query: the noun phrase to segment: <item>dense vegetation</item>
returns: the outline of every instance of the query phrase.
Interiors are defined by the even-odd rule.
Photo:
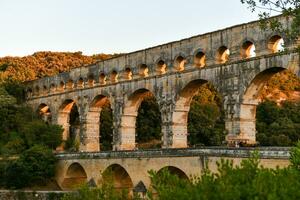
[[[7,82],[0,86],[0,122],[0,154],[2,158],[0,165],[0,187],[13,188],[22,188],[26,186],[31,186],[37,184],[45,184],[54,176],[55,164],[55,157],[51,151],[61,144],[62,130],[61,126],[47,124],[41,120],[36,112],[26,105],[17,103],[18,102],[22,101],[22,86],[21,86]]]
[[[195,146],[204,145],[206,146],[221,145],[225,138],[225,134],[224,117],[222,109],[222,100],[220,96],[214,88],[209,84],[205,84],[200,87],[198,93],[193,97],[188,117],[188,131],[189,135],[188,139],[189,139],[190,146]]]
[[[52,76],[58,73],[68,71],[71,69],[85,65],[88,65],[96,62],[97,61],[103,60],[119,55],[117,54],[112,55],[106,54],[98,54],[91,56],[82,55],[82,52],[37,52],[32,55],[23,57],[6,57],[0,58],[0,83],[8,79],[12,80],[23,81],[33,80],[39,78],[46,76]]]
[[[209,200],[251,200],[255,199],[260,200],[296,200],[300,199],[300,142],[291,151],[291,166],[284,168],[269,169],[261,167],[259,161],[258,152],[254,153],[251,158],[242,161],[240,166],[234,166],[232,161],[226,160],[222,160],[218,164],[218,168],[217,172],[213,172],[206,168],[200,177],[190,177],[190,181],[173,174],[166,170],[159,173],[152,171],[149,172],[151,180],[151,186],[146,195],[148,199],[177,200],[196,200],[200,199]],[[113,187],[113,176],[112,181],[104,183],[100,188],[90,188],[86,186],[80,187],[77,193],[68,194],[64,196],[63,200],[79,200],[81,199],[92,200],[96,199],[101,200],[115,200],[132,199],[127,195],[125,190],[120,192]],[[135,193],[133,199],[141,199]]]
[[[161,115],[156,99],[152,96],[148,96],[142,102],[138,110],[138,115],[136,121],[136,128],[137,136],[136,141],[138,144],[138,148],[155,148],[160,147],[161,143]]]
[[[295,144],[300,138],[300,101],[296,102],[287,102],[289,101],[284,102],[280,105],[278,105],[273,101],[265,101],[258,106],[257,111],[257,121],[256,125],[257,131],[257,139],[261,145],[266,146],[291,146]]]

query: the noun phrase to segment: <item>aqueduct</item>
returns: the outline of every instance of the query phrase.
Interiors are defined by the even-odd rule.
[[[76,109],[78,113],[77,130],[81,143],[81,151],[100,151],[99,141],[100,135],[99,128],[100,111],[105,102],[109,101],[113,111],[113,146],[114,150],[131,150],[135,148],[135,123],[138,109],[145,95],[150,92],[156,98],[161,112],[162,125],[162,136],[163,148],[182,148],[187,147],[187,115],[192,97],[202,84],[208,82],[212,84],[223,97],[223,107],[226,113],[226,129],[228,133],[227,142],[242,141],[249,143],[255,143],[255,113],[258,93],[268,79],[274,74],[282,70],[288,69],[299,75],[299,55],[294,49],[298,43],[289,41],[284,35],[267,30],[261,30],[257,22],[252,22],[209,33],[131,53],[122,56],[99,62],[95,64],[74,69],[69,72],[62,73],[52,77],[47,77],[27,83],[27,101],[33,108],[45,113],[45,117],[52,122],[63,126],[65,130],[63,136],[64,140],[69,137],[70,113],[72,109]],[[280,43],[283,39],[285,43],[285,51],[280,52]],[[288,24],[288,18],[281,18],[284,24]]]
[[[204,83],[210,82],[222,96],[225,114],[226,140],[230,143],[241,142],[252,144],[256,143],[255,134],[255,123],[256,107],[259,103],[258,94],[268,79],[274,74],[283,70],[289,70],[300,76],[299,64],[298,41],[291,41],[282,33],[275,32],[271,30],[262,30],[259,26],[259,22],[255,21],[204,34],[130,53],[121,56],[98,62],[88,66],[79,67],[52,77],[45,77],[27,83],[27,103],[40,112],[44,119],[55,124],[60,124],[64,128],[63,139],[70,137],[70,123],[77,124],[72,132],[80,139],[80,152],[96,152],[100,151],[101,134],[99,130],[100,113],[105,103],[109,101],[113,114],[113,150],[134,150],[136,146],[135,124],[137,115],[137,111],[143,99],[150,94],[154,96],[159,106],[161,114],[162,148],[187,148],[187,118],[191,100],[193,96]],[[288,28],[291,19],[285,17],[277,17]],[[77,121],[69,114],[74,111],[78,116]],[[80,177],[93,176],[80,172]],[[111,169],[117,169],[122,171],[120,166],[116,166]],[[72,178],[73,171],[67,173]],[[75,165],[75,171],[81,169]],[[284,51],[281,45],[284,40]],[[130,185],[130,181],[125,184]]]

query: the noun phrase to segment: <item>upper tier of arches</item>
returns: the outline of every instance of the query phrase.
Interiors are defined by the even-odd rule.
[[[227,41],[218,41],[219,45],[206,44],[201,47],[201,42],[199,46],[193,44],[193,48],[187,53],[186,49],[175,48],[177,53],[173,53],[167,52],[168,49],[159,51],[156,55],[150,55],[154,58],[148,61],[144,58],[140,57],[136,60],[131,60],[125,55],[125,59],[129,60],[124,63],[133,63],[120,66],[119,61],[122,58],[116,58],[115,67],[111,66],[113,59],[101,62],[101,67],[99,63],[88,67],[75,69],[67,73],[62,73],[54,77],[48,77],[47,81],[39,80],[28,83],[27,94],[27,98],[42,96],[52,94],[65,92],[98,86],[113,85],[119,82],[130,81],[137,79],[152,77],[165,75],[169,73],[181,73],[193,69],[202,69],[221,64],[221,65],[239,60],[255,58],[254,57],[268,54],[277,53],[284,50],[286,46],[284,42],[287,40],[284,36],[276,33],[272,33],[263,41],[260,39],[245,38],[235,44]],[[104,63],[110,63],[107,65]]]

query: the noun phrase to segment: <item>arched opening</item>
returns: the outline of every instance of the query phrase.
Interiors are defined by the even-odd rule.
[[[84,82],[83,78],[79,78],[77,82],[77,88],[83,88],[84,86]]]
[[[227,62],[229,59],[230,52],[228,48],[226,46],[222,46],[218,49],[217,54],[217,63],[221,63],[220,64]]]
[[[160,75],[165,74],[167,70],[167,66],[165,62],[163,60],[159,60],[157,63],[157,73]]]
[[[58,87],[58,90],[61,92],[63,92],[65,88],[65,85],[63,81],[61,81]]]
[[[80,120],[79,115],[78,108],[75,102],[74,101],[69,99],[64,101],[59,110],[58,117],[58,124],[62,126],[64,129],[63,135],[64,147],[62,147],[71,151],[76,151],[79,149],[80,141]]]
[[[212,84],[206,83],[197,88],[199,89],[192,98],[188,115],[188,144],[190,147],[209,146],[221,146],[225,138],[225,125],[223,107],[221,95],[215,89]]]
[[[123,140],[120,148],[124,150],[131,150],[136,148],[136,142],[138,148],[154,148],[160,146],[161,132],[161,121],[159,109],[153,94],[149,90],[145,89],[139,89],[129,96],[127,101],[123,110],[123,114],[121,119],[122,123],[121,130],[121,139],[126,136],[126,140]]]
[[[51,113],[49,106],[48,106],[45,104],[40,104],[37,110],[37,113],[40,118],[47,123],[51,123],[52,118]]]
[[[147,65],[145,64],[141,64],[139,68],[139,73],[141,77],[148,77],[149,75],[149,70]]]
[[[115,83],[118,82],[118,73],[116,71],[112,71],[110,79],[111,83]]]
[[[101,85],[105,85],[106,83],[106,77],[104,73],[101,73],[99,77],[99,82]]]
[[[183,71],[185,68],[186,59],[182,56],[178,56],[175,60],[175,68],[179,71]]]
[[[293,141],[297,141],[300,137],[300,132],[295,129],[297,121],[294,120],[295,118],[294,112],[299,113],[300,109],[298,105],[300,101],[300,80],[291,72],[281,67],[273,67],[258,73],[251,82],[244,93],[240,107],[240,119],[239,125],[240,129],[237,138],[241,145],[256,144],[256,136],[258,136],[258,141],[263,145],[272,145],[288,146],[293,145]],[[257,116],[257,107],[260,103],[260,107],[259,116]]]
[[[94,76],[95,75],[90,74],[88,77],[88,85],[89,87],[93,87],[95,83]]]
[[[204,62],[206,62],[206,58],[205,54],[201,51],[200,51],[196,53],[194,57],[194,64],[195,66],[200,68],[204,67],[206,63]]]
[[[151,94],[153,93],[148,92],[143,98],[143,99],[138,109],[136,121],[136,140],[137,148],[140,149],[145,149],[160,148],[161,146],[161,136],[162,138],[161,129],[161,115],[158,104],[157,105],[156,98]]]
[[[36,86],[35,89],[34,95],[37,96],[41,95],[40,94],[40,90],[39,86]]]
[[[54,83],[53,82],[50,86],[50,92],[55,92],[56,91],[56,87]]]
[[[87,115],[86,126],[86,138],[87,136],[86,143],[86,151],[91,151],[95,152],[100,150],[112,150],[112,136],[113,132],[112,127],[112,112],[109,100],[106,96],[100,95],[99,95],[95,97],[90,106],[89,111]]]
[[[48,94],[48,90],[47,86],[44,85],[43,88],[43,95],[47,95]]]
[[[30,87],[27,91],[27,97],[28,99],[33,97],[32,96],[33,93],[31,88]]]
[[[189,142],[191,146],[204,145],[213,145],[213,144],[206,142],[206,140],[211,141],[211,137],[215,134],[220,135],[214,132],[214,130],[216,127],[216,123],[221,116],[221,105],[221,101],[217,98],[219,98],[212,85],[205,80],[200,79],[192,81],[185,86],[180,92],[178,96],[176,101],[172,119],[173,141],[172,148],[183,148],[187,147]],[[219,101],[219,103],[215,102]]]
[[[272,36],[269,40],[268,44],[268,48],[272,53],[276,53],[284,50],[284,41],[282,37],[278,35],[276,35]]]
[[[68,90],[73,89],[74,85],[74,84],[73,80],[69,79],[66,85],[66,89],[70,89]]]
[[[132,80],[132,74],[133,76],[132,71],[129,67],[127,67],[124,72],[124,79],[127,80]]]
[[[189,180],[189,179],[185,172],[182,170],[176,167],[172,166],[168,166],[161,168],[157,173],[158,175],[164,173],[164,171],[166,171],[172,175],[174,175],[180,178],[181,179]]]
[[[105,184],[110,183],[108,184],[113,184],[113,186],[118,192],[122,192],[127,191],[130,196],[132,194],[133,184],[132,180],[128,173],[121,165],[117,164],[113,164],[106,168],[104,172],[102,174],[102,184]]]
[[[255,50],[255,46],[253,42],[249,41],[245,41],[247,42],[244,42],[242,46],[241,53],[242,58],[251,58],[256,56]]]
[[[87,175],[83,167],[78,163],[74,163],[69,166],[64,179],[62,183],[62,188],[66,190],[66,189],[70,190],[74,190],[75,189],[81,185],[87,182]]]

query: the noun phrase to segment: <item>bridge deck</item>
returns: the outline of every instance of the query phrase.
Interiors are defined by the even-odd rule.
[[[259,147],[255,148],[247,147],[234,148],[226,147],[206,147],[204,148],[195,148],[173,149],[156,149],[146,150],[124,151],[115,151],[93,152],[67,153],[60,153],[56,154],[56,157],[61,160],[80,159],[98,159],[121,158],[143,158],[166,157],[190,157],[205,156],[232,157],[247,158],[251,156],[255,151],[259,151],[260,158],[269,159],[289,159],[290,155],[290,147]]]

